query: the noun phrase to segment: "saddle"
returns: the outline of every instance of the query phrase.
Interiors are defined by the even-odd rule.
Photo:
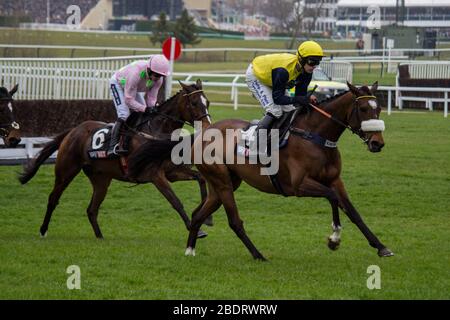
[[[112,129],[114,124],[109,123],[93,132],[91,139],[91,149],[88,150],[88,155],[90,159],[114,159],[119,158],[119,155],[113,154],[108,154],[109,142],[110,144]],[[141,113],[133,112],[129,117],[126,122],[124,131],[120,133],[120,144],[124,145],[128,145],[131,138],[134,133],[130,130],[126,128],[134,129],[150,119],[150,115],[145,114]],[[123,155],[121,158],[127,157],[127,155]]]
[[[274,123],[271,130],[278,129],[279,131],[278,150],[279,150],[287,146],[290,132],[290,128],[292,123],[301,109],[297,109],[283,114],[283,116]],[[236,149],[237,154],[249,158],[250,156],[250,149],[249,144],[255,140],[256,138],[255,130],[259,120],[253,120],[247,127],[242,129],[241,136],[245,142],[244,146],[242,143],[238,143]],[[286,197],[287,195],[284,191],[278,179],[278,175],[274,174],[269,176],[272,184],[279,194],[281,194]],[[269,131],[267,138],[267,146],[268,156],[270,156],[270,152],[271,148],[270,144],[271,142],[271,136]],[[271,164],[267,164],[266,167],[267,167]]]
[[[295,110],[288,112],[284,113],[280,118],[275,121],[272,127],[267,136],[267,142],[268,150],[270,150],[270,146],[271,138],[270,132],[275,129],[279,130],[278,151],[286,146],[288,141],[289,135],[289,129],[291,124],[299,111],[300,110]],[[238,153],[242,156],[249,157],[250,155],[249,145],[256,139],[256,128],[260,120],[252,120],[249,125],[241,130],[241,134],[242,138],[245,142],[245,145],[237,145]]]

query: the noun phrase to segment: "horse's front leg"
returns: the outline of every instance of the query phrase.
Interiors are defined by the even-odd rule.
[[[167,178],[170,182],[183,181],[196,180],[199,185],[201,197],[201,202],[193,212],[192,216],[197,212],[198,212],[205,202],[206,201],[207,193],[206,182],[202,175],[197,171],[193,170],[187,166],[175,166],[169,170],[166,170],[166,174]],[[204,224],[209,226],[213,226],[213,219],[211,214],[204,222]]]
[[[156,187],[163,195],[169,202],[172,206],[178,213],[182,219],[188,231],[190,231],[191,227],[191,222],[186,213],[183,205],[170,186],[169,182],[166,178],[163,171],[161,169],[152,180],[153,183]],[[200,229],[196,237],[202,238],[207,236],[207,233],[201,230]]]
[[[375,236],[364,222],[359,214],[350,201],[348,195],[346,191],[343,183],[341,179],[337,179],[332,185],[332,188],[336,193],[339,199],[339,205],[347,215],[353,223],[357,225],[357,226],[364,235],[368,241],[370,245],[378,250],[378,256],[383,257],[394,256],[393,252],[384,246],[376,236]]]

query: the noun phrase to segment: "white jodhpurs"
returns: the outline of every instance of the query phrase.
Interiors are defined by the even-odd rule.
[[[293,110],[296,108],[292,105],[278,105],[274,103],[273,98],[272,92],[272,88],[268,87],[258,80],[254,74],[252,64],[250,64],[247,70],[246,75],[246,81],[247,85],[255,98],[259,101],[261,105],[264,109],[266,113],[270,113],[274,116],[278,118],[282,116],[283,112],[288,112]]]
[[[118,118],[125,120],[129,117],[130,113],[130,109],[125,103],[124,91],[120,85],[114,75],[110,80],[110,89],[113,100],[116,110]],[[135,98],[138,102],[145,105],[146,104],[145,100],[142,95],[138,91]]]

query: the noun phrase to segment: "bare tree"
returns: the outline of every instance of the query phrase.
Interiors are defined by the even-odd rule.
[[[305,7],[305,17],[311,18],[311,19],[308,25],[308,36],[311,36],[312,32],[317,20],[321,15],[321,12],[325,1],[323,0],[316,0],[316,1],[315,5],[312,5]]]
[[[306,4],[305,0],[294,0],[293,3],[293,17],[288,27],[289,32],[291,35],[291,40],[288,46],[288,49],[292,49],[296,43],[299,35],[302,30],[303,32],[303,23],[302,23],[304,19],[306,11]]]
[[[276,19],[277,23],[275,26],[275,30],[278,32],[288,31],[289,27],[289,22],[288,22],[291,17],[293,13],[293,0],[269,0],[271,1],[266,1],[262,4],[261,8],[261,12],[266,16],[272,17]]]

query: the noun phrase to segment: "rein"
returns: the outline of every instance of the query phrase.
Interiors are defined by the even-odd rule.
[[[358,136],[364,143],[368,143],[368,139],[363,136],[363,131],[360,129],[357,130],[352,127],[348,124],[346,124],[340,120],[336,118],[331,114],[325,111],[310,103],[309,105],[315,110],[324,116],[340,125],[349,130],[354,134],[358,135]],[[371,98],[376,99],[376,97],[372,95],[366,95],[362,96],[356,97],[356,101],[357,103],[360,99],[367,98]],[[354,108],[353,107],[352,112],[356,109]]]
[[[153,113],[153,114],[161,116],[174,122],[178,123],[182,125],[187,125],[194,128],[194,125],[187,121],[179,119],[176,118],[167,114],[161,112],[157,110],[156,109]],[[189,97],[190,96],[197,93],[201,93],[204,91],[202,90],[195,90],[195,91],[185,94],[183,94],[183,97],[188,97],[188,102],[190,107],[192,107]],[[144,123],[151,120],[151,118],[144,118],[141,122],[135,125],[136,129]],[[206,117],[210,116],[209,112],[204,114],[194,119],[194,121],[198,121]],[[127,126],[128,129],[136,134],[140,132],[131,128],[131,127]]]

